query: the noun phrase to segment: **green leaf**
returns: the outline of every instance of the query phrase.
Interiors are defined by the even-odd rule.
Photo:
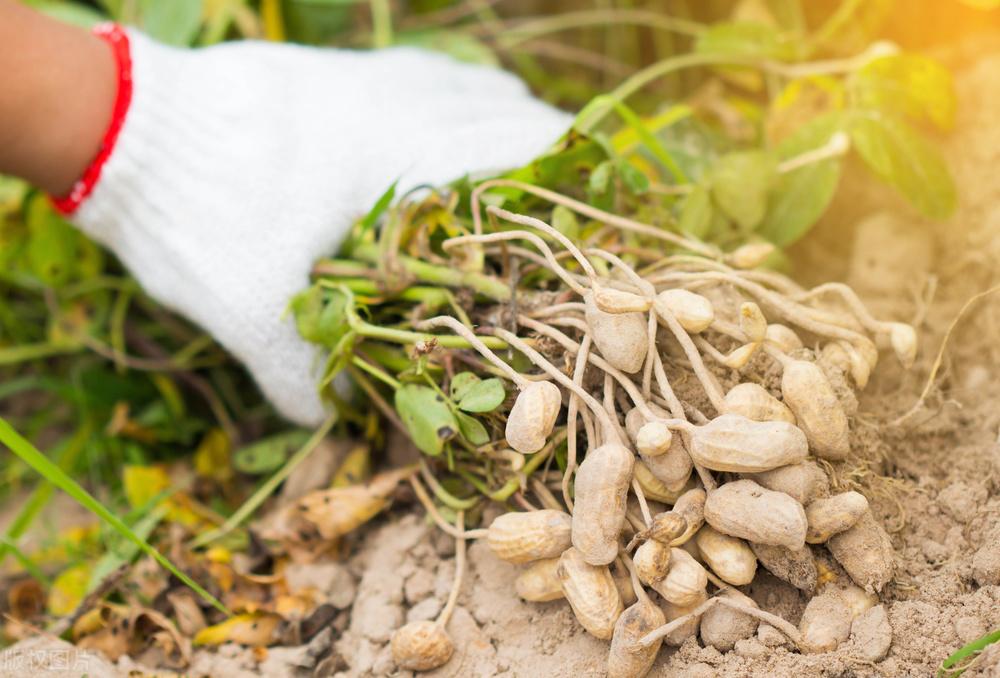
[[[470,443],[477,446],[486,444],[490,441],[490,437],[484,425],[476,418],[461,412],[455,412],[461,435]]]
[[[404,33],[397,35],[397,44],[423,48],[444,53],[457,60],[469,63],[495,66],[499,66],[499,61],[494,51],[484,43],[472,35],[454,30],[431,29],[423,31]]]
[[[203,0],[142,0],[138,0],[139,24],[144,31],[160,41],[175,46],[189,46],[197,35],[201,22]]]
[[[450,384],[450,392],[451,398],[455,401],[460,400],[471,387],[481,382],[481,380],[476,374],[466,371],[455,374],[452,378]]]
[[[65,283],[72,277],[75,270],[79,236],[77,232],[55,212],[44,196],[37,194],[30,199],[26,209],[25,218],[30,236],[28,240],[27,253],[28,262],[31,270],[41,281],[50,286],[58,286]]]
[[[555,228],[562,234],[571,240],[575,241],[579,239],[580,233],[580,228],[578,220],[575,213],[568,208],[562,205],[557,205],[552,209],[551,225]]]
[[[803,236],[824,213],[832,200],[839,182],[842,164],[840,158],[829,158],[821,161],[807,164],[791,171],[780,174],[772,191],[767,214],[757,233],[780,247],[788,246]],[[779,159],[786,160],[823,146],[843,126],[844,120],[842,113],[832,112],[814,119],[799,128],[779,145],[777,152]]]
[[[85,508],[92,512],[122,536],[138,546],[145,554],[151,557],[211,605],[228,617],[231,613],[225,606],[125,524],[122,520],[108,509],[25,439],[18,434],[4,419],[0,418],[0,441],[10,449],[14,454],[48,481],[68,494]]]
[[[683,232],[700,239],[705,237],[709,231],[712,219],[712,208],[710,192],[705,186],[696,185],[694,189],[684,198],[679,219],[679,229]]]
[[[898,54],[872,60],[852,76],[848,82],[848,89],[856,106],[902,115],[918,122],[928,122],[943,130],[950,129],[954,123],[957,101],[951,74],[942,64],[930,58],[915,54]]]
[[[458,423],[449,405],[439,393],[429,387],[416,384],[405,384],[396,390],[394,398],[395,408],[417,448],[430,456],[436,456],[441,454],[445,442],[453,438],[459,429]]]
[[[268,437],[237,450],[233,456],[233,467],[240,472],[254,475],[269,472],[280,467],[292,452],[301,447],[310,438],[310,432],[297,429]]]
[[[382,215],[390,205],[395,196],[398,180],[393,182],[379,198],[373,206],[360,222],[363,231],[367,231],[373,228]]]
[[[648,177],[642,172],[627,161],[623,160],[617,163],[617,171],[625,186],[633,195],[641,195],[645,193],[649,190],[650,183]]]
[[[604,161],[596,166],[590,176],[588,185],[591,192],[597,195],[602,195],[608,191],[614,167],[612,161]]]
[[[731,152],[720,157],[710,172],[712,194],[718,207],[730,218],[745,230],[751,230],[761,222],[766,212],[768,195],[776,176],[776,161],[772,155],[762,150]]]
[[[347,318],[347,308],[350,298],[340,290],[323,288],[317,284],[293,297],[290,306],[296,320],[298,331],[307,341],[329,347],[335,346],[350,328]]]
[[[899,190],[920,213],[932,219],[941,220],[948,218],[953,212],[957,203],[956,188],[941,153],[903,121],[875,111],[855,112],[850,121],[849,132],[853,145],[867,165],[881,178]]]
[[[498,378],[492,378],[478,382],[470,386],[461,397],[457,407],[467,412],[480,413],[492,411],[505,401],[506,395],[502,381]]]
[[[695,48],[697,53],[747,57],[757,57],[781,60],[790,60],[796,57],[795,43],[780,32],[777,28],[763,24],[750,22],[728,22],[715,24],[699,35]]]

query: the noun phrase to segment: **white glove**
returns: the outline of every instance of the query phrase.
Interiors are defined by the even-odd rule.
[[[401,192],[423,183],[440,185],[464,175],[510,169],[530,161],[569,128],[569,117],[532,98],[520,80],[497,69],[461,64],[441,55],[414,49],[359,52],[246,42],[188,51],[166,47],[130,30],[133,93],[120,134],[93,190],[71,217],[82,230],[114,251],[152,296],[202,326],[249,368],[262,390],[286,418],[310,426],[325,417],[316,386],[321,361],[316,349],[301,340],[286,310],[290,297],[307,286],[312,261],[335,251],[353,220],[365,213],[396,178]]]

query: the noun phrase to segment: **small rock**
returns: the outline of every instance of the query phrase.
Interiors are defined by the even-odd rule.
[[[865,660],[871,662],[876,662],[882,660],[888,652],[892,641],[892,631],[884,605],[879,605],[872,608],[854,620],[851,626],[851,640],[853,653]]]
[[[993,534],[989,536],[975,554],[972,559],[973,577],[980,586],[995,585],[1000,585],[1000,530],[994,530]]]
[[[747,638],[736,641],[734,648],[736,654],[743,657],[754,658],[760,658],[765,656],[769,653],[769,649],[765,645],[755,638]]]
[[[403,611],[400,605],[394,604],[384,597],[374,596],[361,596],[354,604],[350,628],[376,643],[385,643],[389,641],[393,630],[401,625],[403,621]]]
[[[968,643],[981,637],[986,634],[986,628],[983,622],[979,617],[971,615],[958,616],[954,621],[955,632],[963,643]]]
[[[773,648],[788,646],[789,642],[786,636],[776,628],[767,623],[761,623],[758,627],[757,636],[758,640],[766,647]]]
[[[405,601],[411,606],[416,604],[431,595],[434,591],[435,582],[434,576],[430,571],[421,569],[413,573],[406,581],[404,588]]]
[[[975,516],[981,504],[986,498],[985,488],[978,486],[973,487],[964,482],[959,481],[948,486],[939,493],[937,499],[943,511],[955,520],[961,523],[967,523]]]
[[[436,618],[442,607],[442,603],[436,598],[427,598],[412,607],[407,611],[406,618],[407,623],[418,621],[432,620]]]
[[[434,530],[432,540],[434,549],[438,556],[442,558],[452,558],[455,554],[455,539],[439,530]]]
[[[294,675],[297,669],[310,669],[316,664],[316,658],[310,655],[308,645],[293,647],[275,647],[269,648],[266,657],[258,666],[259,674],[265,676]]]
[[[921,551],[928,562],[933,564],[945,561],[950,555],[948,549],[941,544],[930,539],[926,539],[921,542]]]

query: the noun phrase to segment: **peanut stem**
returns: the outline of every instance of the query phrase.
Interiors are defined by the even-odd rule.
[[[426,320],[417,324],[418,329],[437,327],[447,327],[464,339],[484,357],[500,370],[522,390],[528,387],[532,382],[519,373],[490,350],[480,337],[476,335],[456,319],[449,316],[437,316]]]
[[[644,647],[648,647],[668,635],[688,622],[692,619],[699,617],[716,604],[720,598],[710,598],[689,613],[663,625],[652,631],[639,639],[638,643]]]
[[[442,247],[447,251],[460,245],[472,243],[478,244],[511,240],[526,240],[532,243],[544,255],[549,269],[558,276],[575,292],[580,295],[584,295],[587,291],[558,261],[549,247],[540,237],[533,233],[522,230],[513,230],[481,235],[469,235],[453,237],[443,242]]]
[[[466,537],[469,533],[464,531],[464,510],[458,510],[456,517],[455,528],[459,535],[456,540],[455,572],[452,587],[446,604],[436,622],[441,628],[445,628],[453,613],[464,578],[466,559]]]
[[[571,394],[569,400],[567,411],[567,465],[561,481],[561,487],[565,503],[571,514],[573,510],[573,501],[570,495],[569,487],[571,479],[577,465],[577,441],[576,422],[580,400],[575,394]],[[581,343],[576,358],[573,376],[573,382],[582,388],[583,380],[590,351],[591,339],[590,334],[585,334]]]

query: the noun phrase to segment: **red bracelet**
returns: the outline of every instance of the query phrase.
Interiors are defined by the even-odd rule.
[[[118,24],[104,23],[94,27],[93,33],[107,43],[112,50],[116,63],[118,76],[116,96],[110,122],[101,142],[98,152],[67,195],[60,197],[51,196],[52,203],[59,212],[67,216],[73,214],[92,191],[98,182],[102,170],[113,150],[128,111],[132,97],[133,84],[130,45],[127,34]]]

